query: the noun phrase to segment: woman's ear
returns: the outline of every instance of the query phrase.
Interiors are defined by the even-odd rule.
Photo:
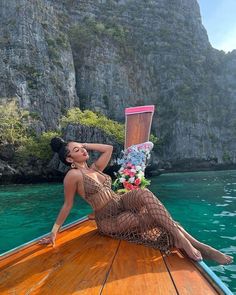
[[[73,163],[73,159],[71,157],[67,157],[66,160],[67,162],[72,163]]]

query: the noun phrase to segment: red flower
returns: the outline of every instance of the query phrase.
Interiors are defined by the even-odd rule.
[[[127,181],[126,180],[123,184],[125,188],[129,190],[133,190],[134,189],[132,184]]]
[[[141,181],[138,177],[137,179],[135,179],[134,183],[136,183],[134,184],[138,186],[141,182]]]

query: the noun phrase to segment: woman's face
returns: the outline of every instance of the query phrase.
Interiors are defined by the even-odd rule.
[[[85,162],[89,157],[89,155],[86,149],[82,147],[82,144],[77,142],[69,142],[67,146],[67,148],[69,151],[69,153],[67,157],[67,161],[72,163],[73,162]]]

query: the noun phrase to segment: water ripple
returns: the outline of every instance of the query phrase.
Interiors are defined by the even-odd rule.
[[[231,216],[236,216],[236,212],[232,212],[224,211],[218,214],[214,214],[214,216],[228,216],[233,217]]]
[[[232,240],[236,240],[236,237],[225,236],[221,236],[219,237]]]
[[[221,251],[228,254],[232,254],[236,252],[236,246],[234,246],[230,245],[232,246],[220,249],[220,251]]]

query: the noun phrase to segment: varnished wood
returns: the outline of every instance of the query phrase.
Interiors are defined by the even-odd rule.
[[[99,235],[94,221],[86,221],[58,234],[57,243],[55,248],[50,246],[34,244],[29,247],[0,260],[0,294],[53,294],[57,295],[64,294],[137,294],[186,294],[193,295],[218,294],[196,268],[192,262],[178,252],[175,252],[168,257],[163,257],[159,250],[155,250],[149,247],[138,245],[124,241],[115,240],[108,237]]]
[[[97,234],[96,227],[94,222],[85,222],[64,232],[58,234],[58,237],[56,247],[36,244],[2,260],[0,264],[1,269],[0,274],[0,294],[9,294],[9,292],[13,294],[27,294],[27,292],[32,292],[36,290],[47,282],[53,279],[54,275],[58,269],[63,268],[64,264],[68,263],[76,252],[75,248],[79,247],[82,250],[85,246],[87,241]]]
[[[164,295],[173,295],[177,293],[167,270],[160,251],[151,248],[122,241],[120,245],[104,288],[102,294],[107,295],[111,294],[114,295],[126,294],[135,295],[151,295],[155,294]]]
[[[154,113],[148,112],[144,113],[132,114],[126,115],[126,119],[125,126],[126,126],[125,130],[125,148],[126,148],[134,144],[138,144],[144,142],[149,141],[150,132],[153,114]]]
[[[183,254],[177,250],[171,252],[173,253],[168,257],[164,255],[164,259],[166,262],[167,267],[173,279],[175,285],[181,295],[203,295],[207,294],[208,295],[212,295],[219,294],[201,273],[197,270],[195,266],[194,267],[195,262],[190,261],[190,259],[186,258]]]
[[[111,265],[113,257],[114,256],[119,242],[115,240],[105,237],[101,238],[97,233],[85,245],[80,243],[76,245],[77,250],[74,249],[73,254],[70,258],[66,260],[64,264],[53,273],[53,280],[51,280],[39,288],[39,294],[53,294],[57,295],[70,294],[98,294],[102,288],[106,275]],[[66,284],[65,282],[66,277]]]
[[[42,252],[39,251],[46,252],[51,251],[54,249],[50,246],[43,246],[36,243],[33,244],[33,245],[29,247],[19,251],[13,255],[10,255],[5,258],[6,257],[0,257],[0,270],[4,269],[8,266],[23,260],[29,256],[30,255],[34,255],[34,254],[38,255]],[[94,221],[86,221],[68,229],[66,231],[60,232],[58,234],[56,244],[57,246],[63,243],[65,243],[74,237],[79,236],[83,237],[83,234],[88,233],[92,234],[92,231],[96,230],[96,226]]]

